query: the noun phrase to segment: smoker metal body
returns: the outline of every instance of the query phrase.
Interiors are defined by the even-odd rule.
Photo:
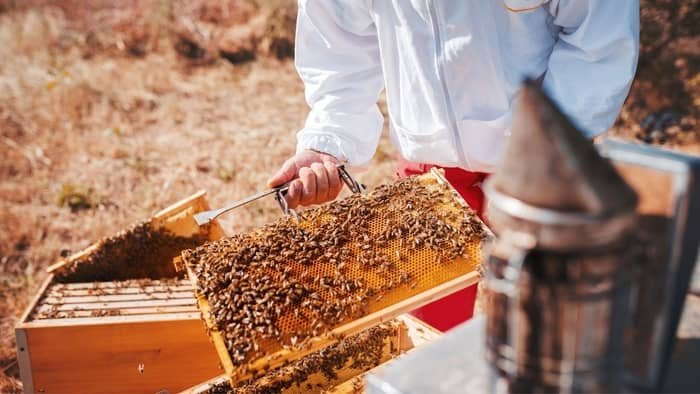
[[[634,224],[634,207],[610,217],[595,217],[583,214],[558,212],[528,205],[500,193],[492,187],[486,187],[490,199],[489,216],[495,232],[500,235],[494,246],[487,264],[485,286],[487,303],[486,330],[486,356],[493,368],[490,392],[618,392],[622,386],[622,338],[627,320],[635,273],[633,259],[625,255],[629,245],[629,231]]]
[[[610,161],[602,157],[595,147],[534,81],[526,81],[522,86],[514,114],[512,132],[497,168],[483,187],[489,203],[486,212],[492,230],[499,236],[487,263],[484,287],[486,295],[486,356],[493,368],[492,392],[619,392],[622,387],[622,342],[636,279],[635,258],[629,251],[636,219],[638,195],[621,176]]]

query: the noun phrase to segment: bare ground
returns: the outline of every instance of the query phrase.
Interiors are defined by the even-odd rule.
[[[183,38],[201,39],[176,30],[163,35],[161,19],[176,18],[168,12],[142,12],[126,31],[115,29],[116,36],[94,27],[103,25],[105,13],[90,12],[91,29],[76,25],[74,12],[84,3],[72,1],[54,2],[62,7],[20,8],[12,1],[0,0],[0,233],[0,391],[21,391],[15,355],[13,327],[44,276],[46,267],[66,253],[79,250],[98,238],[111,234],[200,189],[208,189],[208,198],[213,206],[254,193],[264,187],[267,176],[294,151],[294,134],[302,125],[307,112],[301,84],[290,61],[264,55],[251,62],[250,50],[272,54],[289,54],[284,40],[257,38],[240,48],[229,39],[218,47],[205,40],[184,49],[197,56],[184,60],[182,47],[174,51]],[[697,69],[696,35],[689,41],[672,42],[673,52],[660,50],[659,60],[640,66],[641,75],[612,134],[664,145],[700,154],[697,121],[700,79]],[[240,231],[266,223],[280,214],[272,201],[263,201],[223,218],[223,223],[229,232]],[[358,175],[366,185],[375,185],[393,178],[395,152],[385,134],[370,171]],[[201,20],[222,14],[220,9],[197,8]],[[148,4],[156,8],[171,1],[134,3],[126,0],[121,5]],[[280,25],[265,25],[265,34],[275,33]],[[667,21],[665,16],[651,15],[649,21]],[[93,0],[96,8],[107,1]],[[654,122],[641,122],[651,114]],[[155,15],[143,23],[143,15]],[[115,26],[129,19],[128,13]]]

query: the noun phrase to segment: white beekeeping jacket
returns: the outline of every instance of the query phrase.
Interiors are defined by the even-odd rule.
[[[633,0],[300,0],[296,36],[296,67],[305,84],[306,99],[311,107],[305,126],[298,134],[298,150],[313,149],[331,154],[354,165],[365,165],[374,154],[379,141],[383,119],[377,106],[378,94],[386,89],[392,139],[403,156],[411,161],[484,172],[492,172],[509,132],[514,99],[523,77],[542,78],[544,89],[589,137],[602,133],[612,125],[630,88],[637,64],[639,39],[639,2]]]

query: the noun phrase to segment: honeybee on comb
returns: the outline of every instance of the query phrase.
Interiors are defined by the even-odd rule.
[[[134,224],[112,236],[102,238],[98,243],[98,247],[86,256],[77,261],[72,262],[56,273],[56,281],[60,283],[68,283],[102,281],[115,281],[139,278],[159,279],[170,278],[178,276],[171,260],[183,250],[195,247],[204,243],[208,238],[199,234],[188,237],[176,235],[163,228],[154,229],[151,221],[147,220]]]
[[[368,370],[378,365],[386,359],[398,355],[398,350],[390,339],[398,336],[398,326],[394,324],[386,324],[371,328],[353,336],[344,339],[335,344],[311,354],[284,367],[269,371],[260,377],[240,383],[233,388],[229,382],[215,384],[208,388],[207,394],[232,394],[275,393],[283,392],[288,389],[292,391],[319,392],[337,383],[338,374],[341,370],[348,369],[354,370],[360,373]],[[321,375],[324,379],[315,378],[315,385],[307,381],[313,375]],[[385,351],[385,344],[389,343],[388,351]]]
[[[254,231],[213,242],[182,254],[196,282],[198,290],[208,302],[211,314],[208,321],[219,333],[235,367],[240,367],[251,361],[267,357],[279,350],[308,346],[310,337],[317,337],[341,325],[426,290],[430,286],[469,271],[471,266],[455,262],[457,258],[476,260],[473,250],[485,236],[482,224],[472,211],[462,206],[450,186],[424,176],[380,186],[366,195],[354,194],[347,198],[301,212],[298,219],[286,217]],[[430,270],[438,270],[428,279],[420,279]]]

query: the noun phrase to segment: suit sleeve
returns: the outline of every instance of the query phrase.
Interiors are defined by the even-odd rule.
[[[559,27],[559,36],[550,57],[543,84],[545,89],[567,115],[590,137],[598,135],[609,129],[617,116],[628,93],[635,74],[639,52],[639,0],[552,0],[549,4],[554,24]]]
[[[383,118],[376,103],[383,86],[383,82],[376,29],[366,5],[360,0],[299,0],[295,54],[296,67],[305,87],[305,98],[311,109],[304,127],[297,135],[297,150],[312,149],[330,154],[353,165],[363,165],[370,161],[377,147],[381,133]]]

